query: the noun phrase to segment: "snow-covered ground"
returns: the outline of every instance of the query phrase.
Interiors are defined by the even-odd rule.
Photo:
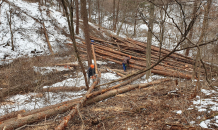
[[[47,106],[52,105],[66,101],[82,97],[86,92],[85,90],[80,90],[82,91],[74,92],[59,92],[55,93],[51,92],[45,92],[44,94],[34,93],[30,93],[21,95],[17,95],[10,97],[7,98],[0,106],[0,116],[10,112],[22,110],[26,110],[26,111],[44,107]],[[60,82],[54,83],[53,85],[49,86],[45,86],[42,88],[61,87],[78,87],[85,86],[85,83],[83,75],[81,72],[78,72],[76,78],[69,78]],[[102,73],[101,76],[100,83],[98,84],[103,84],[113,80],[119,79],[121,77],[112,72],[108,72],[106,73]],[[50,73],[55,70],[62,71],[66,70],[68,68],[58,67],[34,67],[36,71],[44,74],[45,73]],[[147,80],[146,81],[146,76],[143,76],[142,78],[132,82],[132,84],[136,84],[145,83],[152,81],[154,79],[158,79],[163,78],[165,77],[154,75],[152,77]],[[118,83],[114,83],[109,86],[101,86],[101,88],[104,88],[112,86],[117,84]],[[98,65],[107,63],[105,62],[97,61]],[[91,81],[90,79],[90,86],[93,82],[92,79]],[[87,62],[86,60],[85,65]]]

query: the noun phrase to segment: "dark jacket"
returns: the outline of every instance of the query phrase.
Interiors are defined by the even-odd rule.
[[[95,75],[95,68],[92,69],[90,66],[87,71],[88,77]]]
[[[124,64],[129,64],[130,57],[125,57],[123,61]]]

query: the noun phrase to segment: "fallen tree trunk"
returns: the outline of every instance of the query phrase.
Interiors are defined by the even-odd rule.
[[[89,89],[86,94],[76,106],[72,111],[71,109],[71,112],[65,117],[64,118],[60,124],[54,129],[56,130],[60,130],[64,129],[67,125],[68,121],[76,114],[79,109],[84,103],[87,99],[86,95],[87,96],[90,92],[91,94],[91,92],[98,83],[99,82],[99,78],[98,76],[96,80]]]
[[[19,110],[21,111],[12,112],[8,114],[1,116],[0,117],[0,122],[2,122],[3,121],[17,116],[17,115],[25,112],[25,110]]]
[[[92,103],[100,101],[108,98],[114,96],[118,94],[124,93],[132,90],[136,88],[141,88],[150,87],[148,86],[159,84],[163,82],[169,81],[173,80],[168,78],[166,79],[161,79],[148,83],[141,84],[129,85],[116,89],[114,89],[103,94],[97,96],[93,98],[88,99],[85,104],[87,105]]]
[[[65,63],[61,64],[56,64],[56,66],[64,66],[77,67],[80,65],[76,64],[68,63]]]
[[[132,78],[131,78],[128,80],[114,86],[106,89],[103,89],[99,91],[97,91],[87,95],[87,98],[93,97],[100,94],[104,93],[110,90],[115,89],[119,87],[123,86],[132,82],[135,80],[138,80],[136,79],[140,78],[146,74],[146,72],[141,74],[140,74]]]
[[[64,92],[75,91],[79,91],[83,89],[87,89],[86,88],[85,86],[80,86],[82,87],[55,87],[43,88],[43,92]]]
[[[73,101],[70,102],[66,104],[64,104],[61,106],[51,108],[44,111],[33,114],[23,117],[22,116],[19,118],[14,118],[1,122],[0,123],[0,130],[13,130],[24,125],[29,124],[45,119],[45,117],[48,118],[54,115],[56,115],[60,113],[63,113],[67,111],[77,104],[78,102],[79,101],[75,102],[71,102]]]

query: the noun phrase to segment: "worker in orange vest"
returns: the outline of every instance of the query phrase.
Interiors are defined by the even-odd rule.
[[[91,78],[92,79],[94,80],[96,78],[95,75],[95,69],[93,64],[91,64],[87,71],[88,77],[88,85],[90,82],[90,76]]]

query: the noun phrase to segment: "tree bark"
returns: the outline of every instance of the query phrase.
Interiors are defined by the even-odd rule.
[[[89,27],[87,13],[86,4],[86,0],[82,0],[80,1],[81,3],[81,13],[83,21],[84,28],[83,28],[85,35],[85,41],[87,48],[87,53],[88,65],[89,67],[92,63],[92,56],[91,47],[90,40]]]
[[[208,17],[212,1],[213,0],[208,0],[207,2],[207,6],[206,6],[204,14],[203,25],[201,30],[201,34],[199,39],[197,43],[198,45],[202,43],[204,37],[208,27]],[[199,80],[199,74],[197,70],[197,66],[198,68],[200,64],[201,54],[201,50],[199,47],[197,53],[194,67],[193,76],[192,78],[196,77],[194,76],[198,77]]]
[[[14,42],[13,37],[12,24],[12,19],[11,21],[12,14],[11,16],[12,11],[10,7],[10,4],[9,7],[9,16],[7,12],[7,17],[10,30],[11,38],[11,45],[13,52],[14,50]]]
[[[114,27],[114,32],[116,32],[118,19],[119,12],[119,8],[120,0],[118,0],[117,8],[116,13],[116,17]]]
[[[149,28],[148,32],[147,41],[146,56],[146,69],[150,68],[151,64],[151,52],[152,36],[153,27],[154,15],[154,7],[153,3],[150,3],[150,7],[149,18],[150,16],[149,21],[149,25],[148,23]],[[151,70],[149,70],[146,72],[146,76],[147,80],[149,78],[151,74]]]
[[[91,22],[91,18],[92,12],[91,13],[92,10],[91,5],[92,1],[90,0],[88,0],[88,4],[89,6],[88,10],[89,14],[89,22]]]
[[[48,48],[51,54],[54,55],[54,51],[53,53],[52,47],[49,40],[46,29],[44,24],[44,20],[42,23],[45,37],[48,45]]]
[[[197,6],[198,0],[195,0],[194,5],[193,12],[192,13],[192,17],[196,17],[195,16],[197,10]],[[189,36],[189,39],[192,39],[193,33],[193,27],[190,31],[188,38]],[[189,54],[190,48],[189,48],[185,50],[185,56],[188,56]],[[190,41],[189,44],[191,44]],[[193,24],[193,26],[194,26],[194,25]]]
[[[116,29],[115,24],[115,19],[116,21],[115,12],[115,0],[113,0],[113,28],[114,32],[116,30],[115,27]]]
[[[25,112],[25,110],[19,110],[21,111],[12,112],[8,114],[1,116],[0,117],[0,122],[1,122],[8,119],[16,117],[17,115]]]
[[[78,0],[75,0],[76,10],[76,33],[78,36],[79,32],[79,5]]]

